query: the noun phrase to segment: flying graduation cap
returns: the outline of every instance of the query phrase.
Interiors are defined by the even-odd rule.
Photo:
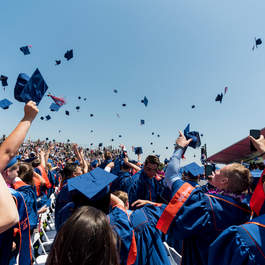
[[[12,102],[7,99],[4,99],[0,101],[0,107],[5,110],[8,109],[11,104],[14,104]]]
[[[145,124],[145,120],[140,120],[140,124],[143,125]]]
[[[20,47],[20,51],[25,55],[29,55],[30,53],[29,47],[30,48],[33,46],[29,45],[27,46]]]
[[[68,61],[73,58],[73,49],[69,50],[67,50],[67,51],[64,55],[64,56],[67,60]]]
[[[80,106],[76,106],[76,109],[77,111],[80,110]]]
[[[79,95],[78,97],[79,101],[81,98]]]
[[[17,79],[17,80],[14,91],[14,98],[20,102],[24,102],[26,103],[31,100],[33,101],[38,105],[46,92],[48,88],[48,87],[39,70],[37,68],[30,78],[25,74],[24,73],[20,73]]]
[[[146,108],[148,104],[148,100],[146,96],[145,96],[143,100],[141,100],[141,104],[142,102],[145,106]]]
[[[116,89],[113,90],[114,93],[118,93],[118,90]]]
[[[195,105],[192,105],[191,108],[194,109],[195,107]]]
[[[56,63],[55,65],[59,65],[61,64],[61,60],[55,60],[55,64]]]
[[[152,132],[152,135],[154,135],[154,132]]]
[[[69,111],[66,110],[65,113],[68,117],[70,115]]]
[[[219,101],[221,105],[223,97],[223,93],[220,94],[218,94],[215,99],[216,103],[217,102]]]
[[[44,120],[44,117],[42,116],[39,118],[42,120]]]
[[[90,117],[93,117],[94,115],[95,114],[90,114]]]
[[[189,146],[195,149],[195,148],[200,147],[201,144],[199,132],[194,131],[190,132],[190,124],[188,124],[184,130],[184,136],[185,136],[187,140],[192,139],[192,140],[189,144]]]
[[[6,76],[2,75],[1,74],[0,79],[2,83],[2,85],[5,89],[5,86],[8,86],[7,79],[9,78]]]
[[[52,111],[56,111],[57,112],[60,108],[61,106],[55,103],[52,103],[50,106],[50,110]]]
[[[51,117],[52,116],[48,115],[45,117],[47,121],[51,119]]]
[[[61,97],[57,97],[50,94],[47,95],[47,96],[52,98],[57,105],[61,106],[65,104],[66,104],[66,103],[65,99]]]
[[[124,107],[126,107],[126,104],[124,103],[121,105]]]

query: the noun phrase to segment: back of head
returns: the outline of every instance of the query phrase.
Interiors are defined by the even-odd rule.
[[[33,169],[31,165],[26,163],[20,163],[19,166],[18,177],[21,178],[22,181],[29,185],[34,186],[33,177]]]
[[[113,192],[113,194],[123,201],[125,205],[128,204],[128,194],[125,192],[120,190],[116,190],[118,191]]]
[[[35,168],[39,166],[40,166],[41,163],[39,159],[36,159],[32,161],[32,167]]]
[[[251,183],[251,174],[249,170],[244,166],[238,163],[231,163],[226,170],[226,175],[228,178],[228,182],[227,191],[230,192],[239,194],[245,191],[250,187]]]
[[[76,170],[76,165],[69,163],[67,163],[61,173],[62,175],[62,179],[65,180],[66,180],[74,176],[75,168]]]
[[[116,239],[105,214],[99,210],[89,206],[85,206],[76,210],[74,213],[62,227],[56,237],[54,243],[47,260],[46,265],[77,265],[75,264],[82,265],[92,264],[103,265],[119,265],[119,260],[116,245]]]
[[[149,164],[148,163],[157,165],[159,168],[160,162],[160,161],[158,157],[153,155],[149,155],[146,159],[145,161],[145,165]]]

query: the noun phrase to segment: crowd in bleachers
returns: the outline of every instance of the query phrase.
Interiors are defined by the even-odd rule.
[[[31,101],[25,105],[24,116],[19,124],[7,138],[3,137],[0,149],[0,264],[55,264],[59,265],[70,264],[155,264],[182,264],[186,265],[207,264],[265,264],[265,183],[264,164],[250,164],[249,169],[243,164],[233,163],[212,171],[206,179],[200,169],[193,171],[187,167],[181,167],[181,160],[186,149],[194,139],[187,139],[181,131],[177,134],[172,157],[169,161],[160,162],[159,157],[152,155],[147,156],[143,164],[139,154],[136,161],[130,160],[124,144],[117,149],[108,148],[101,146],[96,149],[83,148],[71,142],[63,143],[46,140],[24,141],[28,130],[38,111],[35,103]],[[265,144],[264,135],[257,139],[250,139],[264,160]],[[254,181],[251,172],[259,170],[258,181]],[[201,179],[205,180],[202,186]]]

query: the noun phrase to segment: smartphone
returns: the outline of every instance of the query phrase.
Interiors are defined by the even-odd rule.
[[[251,136],[256,139],[260,139],[259,138],[261,134],[261,131],[260,130],[252,129],[250,131],[250,136]],[[252,142],[250,140],[250,150],[253,151],[257,151],[257,150],[254,146]]]
[[[207,177],[213,174],[211,173],[214,172],[216,168],[215,169],[215,165],[210,164],[206,164],[208,165],[205,165],[205,176]]]

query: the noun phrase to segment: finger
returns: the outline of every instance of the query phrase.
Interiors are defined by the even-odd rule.
[[[250,136],[248,136],[248,137],[252,143],[256,143],[256,139],[254,137]]]
[[[191,141],[192,143],[192,138],[187,141],[188,143],[188,145]]]
[[[179,131],[179,135],[180,137],[184,137],[184,135],[180,129]]]

